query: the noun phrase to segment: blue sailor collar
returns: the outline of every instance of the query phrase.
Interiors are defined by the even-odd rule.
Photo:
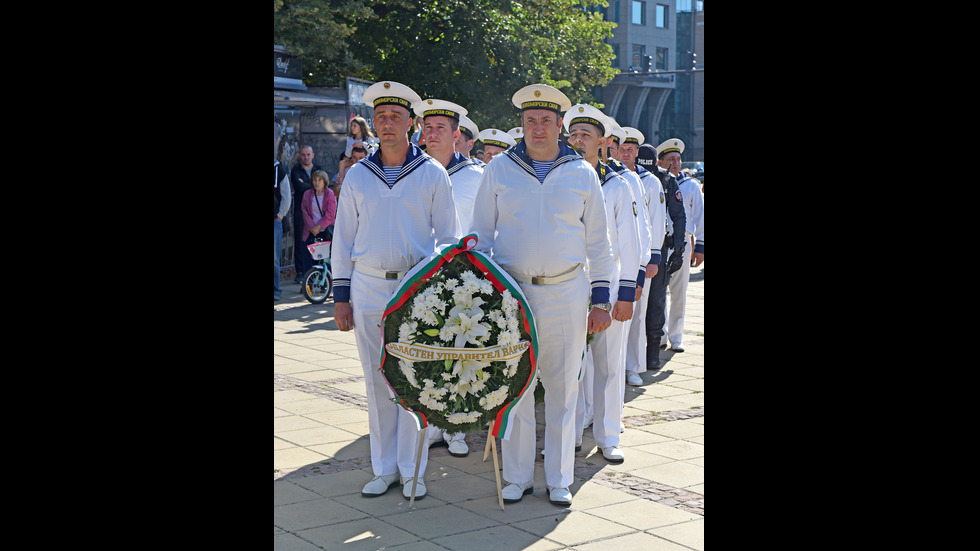
[[[427,161],[431,157],[416,145],[410,142],[410,146],[403,164],[393,185],[397,183]],[[381,159],[380,160],[381,149],[380,148],[372,154],[359,162],[363,164],[377,176],[383,183],[387,184]]]
[[[526,144],[523,139],[516,145],[511,147],[504,152],[505,155],[517,164],[536,180],[537,178],[532,162],[526,151]],[[563,142],[559,141],[559,153],[548,173],[563,164],[572,161],[583,158],[580,154]]]
[[[610,168],[616,172],[622,172],[628,168],[619,161],[615,159],[609,159],[607,164]]]
[[[473,159],[465,157],[458,152],[455,152],[449,164],[446,168],[447,171],[450,176],[456,172],[465,168],[471,165],[476,165]]]
[[[614,170],[600,159],[595,169],[599,177],[601,185],[605,185],[606,182],[617,174],[617,170]]]
[[[685,172],[681,172],[675,178],[676,183],[679,185],[689,179],[693,179],[691,175]]]

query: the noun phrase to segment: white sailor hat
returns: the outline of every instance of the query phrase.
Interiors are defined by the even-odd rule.
[[[513,95],[512,100],[513,104],[521,110],[532,109],[545,109],[554,111],[560,116],[562,112],[567,111],[571,106],[570,100],[560,91],[554,87],[542,84],[533,84],[524,87],[519,90]]]
[[[598,128],[604,137],[610,136],[613,126],[610,122],[609,118],[596,108],[590,105],[584,104],[573,105],[564,115],[563,121],[566,131],[571,132],[570,128],[573,124],[582,123],[592,124]]]
[[[436,115],[449,117],[459,121],[461,116],[467,113],[466,109],[452,102],[444,100],[430,98],[425,100],[420,100],[413,105],[413,109],[417,116],[427,117]]]
[[[421,101],[421,98],[409,87],[399,83],[391,81],[382,81],[374,83],[365,91],[362,97],[363,103],[377,107],[381,105],[390,104],[399,105],[407,109],[411,110],[413,105]]]
[[[478,139],[480,131],[476,124],[464,114],[460,116],[459,123],[459,128],[461,132],[465,134],[471,139]]]
[[[638,148],[638,146],[644,143],[644,137],[642,133],[637,129],[632,127],[623,127],[626,137],[620,144],[629,143],[636,144]]]
[[[515,140],[515,143],[520,141],[523,137],[523,127],[515,127],[510,129],[507,133]]]
[[[517,144],[516,140],[507,133],[501,130],[493,128],[482,130],[479,134],[479,140],[483,142],[486,145],[492,145],[506,149]]]
[[[656,150],[658,158],[667,153],[674,152],[683,153],[685,146],[682,140],[675,138],[671,138],[659,145]]]
[[[626,139],[626,134],[623,128],[618,125],[613,119],[609,118],[612,125],[612,127],[610,131],[610,135],[617,144],[622,144]]]

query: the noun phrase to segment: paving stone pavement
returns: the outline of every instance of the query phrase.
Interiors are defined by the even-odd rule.
[[[424,479],[429,493],[411,507],[397,486],[378,498],[362,498],[359,490],[372,478],[363,377],[353,334],[335,329],[332,298],[317,306],[304,300],[297,285],[284,282],[282,300],[274,302],[274,548],[278,551],[345,550],[388,550],[407,551],[495,549],[545,551],[549,550],[650,549],[661,551],[704,550],[704,267],[691,269],[685,320],[684,352],[661,351],[662,369],[641,374],[643,386],[626,386],[621,447],[627,461],[610,465],[595,446],[590,426],[583,434],[583,451],[576,455],[571,507],[557,507],[547,500],[541,455],[537,456],[533,492],[520,502],[499,507],[492,459],[482,460],[487,433],[467,433],[468,457],[452,457],[444,445],[432,446]],[[543,406],[537,406],[538,450],[543,448]]]

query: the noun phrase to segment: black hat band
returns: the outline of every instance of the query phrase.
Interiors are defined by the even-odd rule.
[[[491,145],[499,147],[504,149],[508,149],[511,145],[504,142],[490,139],[483,140],[484,145]]]
[[[410,102],[402,98],[391,96],[386,96],[384,97],[380,97],[375,99],[373,103],[375,108],[383,104],[392,104],[399,105],[411,110],[411,106]]]
[[[589,117],[577,117],[570,120],[569,127],[575,124],[580,123],[587,123],[598,127],[603,134],[605,133],[605,129],[602,123],[596,119]]]
[[[560,114],[560,105],[556,103],[545,101],[529,101],[527,102],[523,102],[521,106],[521,110],[534,109],[545,109],[554,111]]]
[[[444,109],[431,109],[423,112],[423,117],[434,116],[446,116],[454,119],[459,121],[459,114],[453,111]]]

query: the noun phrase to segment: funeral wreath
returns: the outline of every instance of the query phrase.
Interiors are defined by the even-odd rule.
[[[537,347],[532,314],[518,285],[487,256],[472,250],[477,238],[472,234],[461,239],[458,245],[447,247],[422,262],[407,274],[392,298],[382,319],[384,346],[382,353],[382,371],[395,396],[394,400],[415,415],[421,427],[432,425],[451,432],[465,432],[485,428],[496,419],[495,436],[506,421],[508,412],[525,393],[533,394],[530,384],[534,371],[534,355]]]

